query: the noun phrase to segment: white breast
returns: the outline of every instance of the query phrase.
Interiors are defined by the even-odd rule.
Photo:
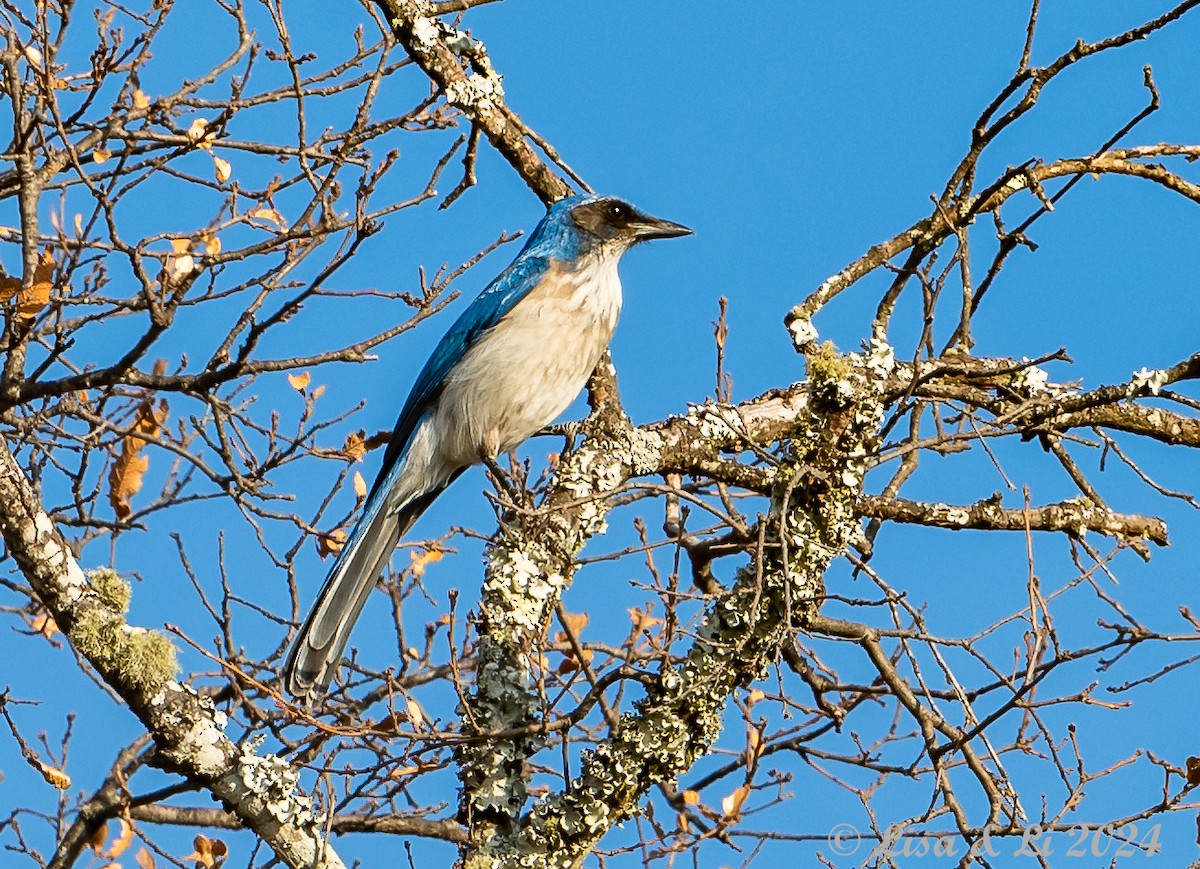
[[[444,463],[460,467],[477,462],[482,454],[493,456],[509,451],[563,413],[579,394],[614,333],[621,307],[621,289],[617,268],[619,256],[597,252],[571,269],[556,261],[537,287],[470,349],[448,377],[435,412],[438,450]]]

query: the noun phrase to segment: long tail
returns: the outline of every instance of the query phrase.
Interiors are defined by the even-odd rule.
[[[384,505],[386,498],[372,496],[366,510],[338,556],[312,609],[293,644],[284,667],[284,684],[289,693],[310,703],[324,695],[332,681],[349,640],[350,634],[378,579],[400,539],[442,490],[443,485],[434,491],[422,494],[395,512],[389,512]]]

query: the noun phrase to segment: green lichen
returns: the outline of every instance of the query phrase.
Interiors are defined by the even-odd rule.
[[[81,615],[68,632],[71,642],[82,653],[108,678],[142,691],[152,688],[174,677],[179,670],[175,648],[168,638],[156,632],[128,626],[118,613],[94,607]]]
[[[98,568],[88,572],[87,576],[94,591],[104,604],[117,613],[124,614],[128,612],[132,592],[130,584],[126,581],[120,578],[116,572],[109,568]]]
[[[835,345],[830,341],[825,341],[814,350],[806,353],[807,367],[809,378],[814,381],[835,382],[844,379],[850,372],[850,367],[847,361],[837,353]]]

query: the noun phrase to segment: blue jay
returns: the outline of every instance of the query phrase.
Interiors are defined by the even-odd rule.
[[[580,392],[614,333],[622,301],[617,265],[624,252],[641,241],[692,234],[687,227],[641,213],[628,203],[611,197],[577,196],[555,202],[514,261],[478,295],[441,340],[418,375],[400,414],[359,521],[342,548],[290,652],[283,674],[288,692],[311,702],[328,689],[357,619],[398,542],[432,501],[469,466],[512,450],[565,411]]]

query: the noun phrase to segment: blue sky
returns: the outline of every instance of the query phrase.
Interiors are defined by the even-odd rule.
[[[843,265],[922,216],[967,146],[970,124],[1011,75],[1021,51],[1027,9],[1016,3],[857,3],[829,6],[771,1],[741,8],[723,4],[509,0],[475,10],[466,20],[503,74],[510,103],[598,191],[625,196],[652,213],[690,225],[696,237],[638,248],[622,265],[626,305],[613,348],[626,405],[636,422],[659,420],[713,394],[712,324],[720,295],[729,297],[728,366],[737,400],[804,378],[782,322],[784,312]],[[1017,250],[976,326],[976,353],[1033,357],[1066,347],[1076,364],[1051,367],[1052,378],[1093,385],[1122,381],[1136,368],[1166,366],[1196,351],[1195,238],[1200,219],[1193,206],[1151,185],[1109,178],[1083,181],[1033,232],[1039,251]],[[1152,38],[1081,65],[1054,83],[1033,115],[1002,138],[982,169],[995,175],[1008,163],[1088,154],[1144,105],[1141,67],[1152,63],[1164,106],[1129,138],[1130,143],[1198,140],[1200,17],[1191,17]],[[418,268],[463,261],[503,231],[532,228],[543,208],[506,164],[483,147],[477,186],[446,213],[429,206],[399,213],[337,279],[341,288],[412,289]],[[1021,607],[1027,565],[1021,537],[909,530],[883,532],[877,567],[948,633],[980,628],[988,615]],[[67,708],[86,707],[70,769],[78,788],[93,790],[117,747],[109,731],[132,735],[130,720],[74,669],[67,652],[4,632],[0,655],[31,666],[3,668],[15,696],[45,696],[39,685],[54,678],[68,688],[35,710],[20,710],[27,727],[58,732]],[[1195,603],[1198,523],[1193,511],[1153,496],[1119,466],[1096,477],[1114,509],[1159,511],[1171,521],[1174,545],[1145,565],[1126,555],[1118,559],[1119,592],[1157,625],[1183,631],[1174,609]],[[216,531],[228,522],[200,505],[117,542],[118,568],[143,572],[132,618],[147,626],[177,620],[208,636],[166,533],[197,528],[196,555],[212,564]],[[377,362],[321,372],[332,406],[366,408],[329,439],[336,446],[349,429],[388,429],[428,351],[466,302],[460,299],[442,318],[383,347]],[[1125,713],[1074,708],[1096,767],[1146,747],[1179,764],[1194,749],[1186,730],[1194,677],[1182,672]],[[1107,36],[1156,13],[1164,4],[1044,3],[1033,60],[1044,63],[1082,38]],[[568,610],[591,612],[594,632],[624,632],[637,569],[625,566],[586,573],[567,599]],[[816,832],[861,819],[847,795],[823,789],[796,763],[795,799],[759,824],[786,823]],[[924,465],[909,494],[966,503],[1003,487],[987,463],[956,457]],[[866,336],[884,276],[872,276],[816,318],[821,334],[850,351]],[[430,510],[415,532],[436,537],[452,525],[492,528],[480,472],[471,472]],[[282,606],[283,580],[264,569],[244,528],[229,528],[228,563],[248,595],[267,605]],[[1071,495],[1069,483],[1030,445],[999,448],[1007,469],[1032,488],[1035,503]],[[330,17],[294,15],[290,26],[299,45],[334,55],[348,44],[356,6]],[[436,594],[453,585],[470,601],[480,574],[478,545],[459,540],[463,555],[432,566],[427,577]],[[1197,461],[1171,449],[1129,444],[1148,470],[1175,489],[1195,485]],[[1081,822],[1150,801],[1161,782],[1143,774],[1086,802]],[[423,183],[429,160],[448,141],[443,135],[400,139],[413,171],[393,178],[397,198]],[[331,324],[314,308],[288,332],[289,355],[329,345]],[[1182,814],[1164,819],[1164,862],[1196,858],[1194,823]],[[176,27],[158,69],[165,80],[195,62],[196,34]],[[1038,569],[1048,587],[1074,575],[1062,541],[1037,541]],[[3,749],[0,814],[38,782]],[[396,862],[397,842],[348,836],[337,843],[344,858]],[[417,70],[405,70],[390,79],[380,110],[412,104],[426,86]],[[376,331],[386,309],[366,303],[334,326],[339,340]],[[508,262],[513,247],[494,253],[455,286],[468,299]],[[1067,684],[1113,684],[1154,667],[1140,651],[1128,671],[1070,673]],[[1043,790],[1062,799],[1044,764],[1023,772],[1030,808]],[[889,812],[927,796],[929,786],[898,784],[881,797]],[[365,647],[389,615],[382,597],[374,601],[354,642]],[[633,513],[625,511],[595,552],[618,548],[629,536]],[[314,595],[326,568],[306,549],[304,592]],[[895,341],[913,335],[919,311],[902,305]],[[829,584],[847,596],[870,595],[837,568]],[[450,849],[417,842],[420,859],[448,866]],[[737,864],[742,857],[712,848],[701,865]],[[797,853],[777,844],[760,858],[764,866]],[[301,500],[316,498],[299,476],[288,478]],[[536,461],[558,446],[546,440],[527,448]],[[1005,213],[1011,227],[1032,207],[1024,201]],[[1091,613],[1070,626],[1084,636],[1095,629]],[[280,379],[273,402],[299,401]],[[280,639],[261,636],[264,654]],[[369,482],[378,455],[362,467]]]

